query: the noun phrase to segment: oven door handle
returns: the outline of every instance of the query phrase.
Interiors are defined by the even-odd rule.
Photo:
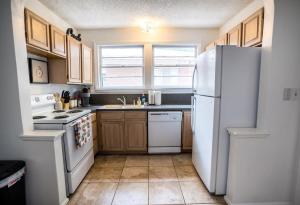
[[[74,126],[79,122],[77,121],[83,117],[87,117],[91,118],[92,114],[88,114],[90,115],[80,117],[80,118],[76,120],[68,126],[72,127]],[[88,120],[91,122],[91,119]]]

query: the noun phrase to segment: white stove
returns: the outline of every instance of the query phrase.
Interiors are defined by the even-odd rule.
[[[66,111],[64,110],[54,110],[54,106],[55,102],[54,96],[52,94],[49,94],[45,95],[35,95],[31,97],[31,102],[33,117],[33,123],[36,124],[66,124],[71,122],[85,115],[89,114],[92,111],[88,109],[79,109],[81,108]]]
[[[63,149],[66,181],[66,191],[67,195],[72,194],[77,188],[91,167],[94,163],[93,144],[93,140],[91,139],[86,142],[81,146],[79,147],[75,140],[76,132],[74,128],[75,125],[84,119],[90,125],[86,128],[90,133],[92,137],[92,127],[90,115],[91,110],[81,109],[80,108],[67,111],[63,110],[54,110],[55,99],[51,93],[46,95],[36,95],[31,97],[31,102],[33,118],[34,128],[38,130],[66,130],[62,140],[63,144]]]

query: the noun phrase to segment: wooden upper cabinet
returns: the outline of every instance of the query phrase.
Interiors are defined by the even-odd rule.
[[[241,47],[242,43],[242,24],[239,24],[239,25],[230,30],[227,34],[228,38],[227,39],[227,43],[228,45],[232,45],[236,46]]]
[[[67,57],[68,83],[81,83],[81,75],[82,77],[81,68],[81,42],[78,41],[69,36],[67,36],[67,50],[68,48]]]
[[[102,121],[101,124],[101,130],[102,146],[102,150],[105,151],[123,151],[123,136],[124,124],[123,122],[113,121]]]
[[[255,13],[248,18],[242,23],[243,29],[243,33],[242,46],[245,47],[254,46],[262,43],[263,29],[263,17],[264,11],[265,10],[261,9]]]
[[[192,144],[193,138],[192,140],[193,133],[192,135],[191,120],[191,112],[189,111],[185,111],[183,114],[183,122],[182,139],[182,149],[185,150],[191,150],[192,148]]]
[[[50,51],[50,46],[49,27],[49,23],[43,19],[26,9],[25,10],[25,21],[26,37],[27,43],[34,46]]]
[[[87,46],[83,44],[82,45],[82,79],[82,83],[87,84],[92,84],[93,80],[93,73],[92,56],[92,49]]]
[[[51,25],[50,27],[51,45],[51,51],[54,53],[65,57],[66,55],[66,49],[67,51],[66,44],[66,34],[62,31],[55,27],[56,26]]]
[[[215,41],[215,45],[227,45],[227,34],[225,34],[225,35],[221,37],[217,40]]]

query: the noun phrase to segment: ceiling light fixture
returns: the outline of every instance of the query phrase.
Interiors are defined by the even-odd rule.
[[[141,28],[144,32],[149,33],[151,33],[153,31],[154,27],[152,22],[148,21],[146,22],[145,22],[141,24]]]

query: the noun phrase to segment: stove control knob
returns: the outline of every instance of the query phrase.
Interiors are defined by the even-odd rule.
[[[40,101],[39,97],[35,97],[35,102],[39,102]]]

